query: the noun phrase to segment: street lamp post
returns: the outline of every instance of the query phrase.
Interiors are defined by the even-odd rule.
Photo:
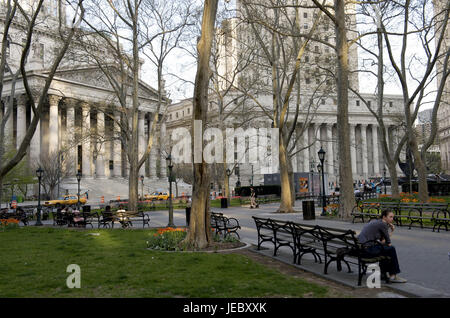
[[[386,167],[384,167],[383,170],[383,179],[384,191],[385,196],[386,194]]]
[[[310,187],[311,185],[311,191],[310,191],[312,196],[314,196],[314,173],[315,163],[313,159],[312,162],[310,164],[311,181]]]
[[[175,227],[174,223],[173,222],[173,215],[172,196],[172,170],[173,168],[171,155],[169,154],[167,158],[166,157],[167,166],[169,170],[169,220],[168,227]]]
[[[39,182],[38,191],[38,204],[37,215],[37,219],[35,225],[36,226],[40,226],[44,225],[41,222],[41,205],[40,201],[41,193],[41,179],[44,171],[43,170],[40,166],[36,171],[36,174],[38,178],[38,184]]]
[[[143,195],[144,189],[144,177],[145,179],[144,175],[142,175],[140,176],[141,184],[141,200],[144,200],[144,193]]]
[[[80,209],[80,183],[82,175],[80,171],[78,171],[76,175],[77,180],[78,184],[77,202],[77,208],[79,212]]]
[[[226,170],[226,184],[225,186],[227,190],[228,188],[228,193],[226,193],[228,205],[230,205],[231,199],[231,194],[229,181],[231,173],[231,171],[228,167]]]
[[[320,215],[324,216],[326,215],[325,204],[326,204],[325,200],[325,187],[324,172],[324,168],[325,152],[322,147],[321,147],[319,151],[318,152],[319,159],[321,164],[322,185],[322,214]]]

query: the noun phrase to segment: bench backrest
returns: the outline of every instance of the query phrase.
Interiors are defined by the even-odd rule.
[[[345,230],[325,228],[319,226],[318,229],[325,251],[329,248],[339,249],[340,248],[352,250],[360,250],[360,245],[357,240],[355,231],[351,230]]]
[[[267,218],[261,218],[253,216],[251,217],[254,219],[255,223],[258,233],[259,233],[261,229],[265,229],[268,230],[273,231],[273,222],[271,219]]]

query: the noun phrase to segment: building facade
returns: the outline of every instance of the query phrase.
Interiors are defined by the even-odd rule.
[[[124,178],[128,176],[128,163],[122,137],[123,131],[121,124],[126,120],[130,120],[131,94],[127,98],[127,109],[123,109],[115,97],[115,93],[107,77],[95,63],[90,63],[88,58],[81,58],[84,50],[75,42],[62,61],[51,83],[41,117],[29,147],[28,160],[34,166],[47,157],[58,156],[68,170],[68,176],[74,177],[79,170],[85,178]],[[38,97],[43,88],[55,55],[55,50],[60,45],[57,28],[59,15],[56,1],[45,1],[39,17],[41,22],[36,25],[33,35],[31,49],[27,59],[26,69],[28,81],[31,89]],[[139,81],[139,117],[138,121],[139,151],[142,155],[146,148],[153,119],[157,116],[157,133],[152,150],[145,164],[141,169],[141,175],[153,178],[166,176],[164,143],[165,125],[162,121],[162,113],[157,114],[158,92],[144,81]],[[13,74],[7,73],[4,80],[1,104],[1,111],[4,116],[11,104],[12,108],[5,125],[5,145],[13,149],[19,147],[34,115],[24,87],[23,80],[18,79],[13,90]],[[8,43],[8,61],[13,73],[18,69],[24,37],[23,27],[18,19],[12,26],[10,37],[20,41]],[[3,1],[0,13],[0,25],[6,21]],[[35,2],[31,0],[21,1],[25,9],[30,8]],[[99,47],[100,52],[108,59],[107,51]],[[166,104],[170,101],[164,96],[162,103]]]
[[[438,128],[439,144],[441,160],[441,167],[444,173],[450,174],[450,82],[447,78],[441,99],[440,105],[438,111]],[[447,52],[450,48],[450,28],[447,26],[443,43],[442,52]],[[447,4],[447,1],[443,0],[435,0],[433,1],[435,8],[435,14],[441,12]],[[437,75],[438,85],[442,80],[443,62],[442,60],[437,62]],[[437,33],[436,41],[439,37],[441,33]],[[442,24],[442,19],[438,24]]]

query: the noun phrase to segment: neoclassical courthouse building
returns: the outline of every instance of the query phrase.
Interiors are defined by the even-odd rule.
[[[446,174],[450,174],[450,80],[447,78],[441,101],[441,103],[438,112],[438,125],[439,141],[439,145],[441,156],[441,168]],[[446,51],[450,48],[450,29],[447,25],[446,33],[444,39],[443,45]],[[433,2],[435,6],[435,12],[440,12],[444,7],[446,1],[440,0],[434,0]],[[438,81],[440,82],[442,78],[442,73],[443,67],[442,62],[438,62],[437,66],[438,74]],[[436,40],[439,38],[436,36]]]
[[[29,149],[29,160],[33,165],[47,156],[66,156],[65,161],[71,162],[69,175],[75,176],[78,170],[82,172],[83,178],[119,178],[127,176],[127,160],[121,141],[117,138],[120,134],[119,122],[121,114],[118,103],[113,90],[104,73],[93,63],[84,63],[70,59],[67,53],[55,75],[48,92],[46,104]],[[58,45],[58,18],[57,0],[46,0],[32,38],[32,46],[27,59],[26,68],[31,89],[35,92],[41,91],[53,61],[55,49]],[[11,74],[6,74],[2,96],[2,113],[5,114],[9,99],[14,98],[13,111],[9,117],[5,129],[5,142],[13,147],[19,147],[33,116],[20,76],[16,84],[14,95],[11,94]],[[139,152],[143,153],[147,143],[150,126],[157,109],[158,95],[156,90],[140,79],[139,96],[139,118],[138,122],[139,138]],[[166,177],[165,153],[158,148],[160,133],[164,134],[165,124],[161,122],[162,116],[158,116],[158,132],[154,147],[146,163],[142,168],[141,174],[151,178]],[[26,33],[22,30],[23,26],[18,19],[12,26],[8,48],[8,61],[14,73],[17,70]],[[1,31],[5,21],[5,7],[1,0],[0,19]],[[26,10],[35,0],[20,1]],[[98,111],[108,105],[109,111]],[[164,97],[163,102],[168,103],[168,99]],[[131,108],[131,97],[128,101]]]
[[[212,122],[219,120],[219,107],[224,110],[222,118],[226,117],[225,126],[231,128],[239,127],[239,123],[244,123],[242,127],[271,127],[271,120],[263,113],[262,108],[269,112],[273,112],[273,98],[271,90],[272,81],[271,77],[272,71],[261,55],[262,50],[249,28],[248,24],[242,23],[244,11],[237,0],[237,17],[225,20],[216,34],[218,39],[216,46],[217,62],[214,66],[218,74],[218,85],[226,89],[232,81],[235,88],[219,98],[219,93],[212,91],[210,95],[209,116]],[[308,47],[302,59],[303,66],[300,73],[301,103],[298,121],[293,139],[297,141],[292,153],[292,165],[294,172],[304,172],[317,171],[318,157],[317,153],[321,146],[326,151],[325,168],[329,182],[339,182],[339,161],[337,147],[337,97],[331,88],[334,84],[334,79],[326,77],[321,70],[328,66],[333,67],[334,50],[322,43],[314,41]],[[382,177],[385,166],[381,147],[378,123],[360,98],[353,94],[349,95],[349,115],[353,180],[367,180],[372,177]],[[402,113],[402,97],[395,95],[384,95],[384,121],[390,132],[389,146],[393,147],[398,140],[399,117]],[[167,130],[171,131],[178,127],[187,127],[191,125],[192,113],[192,99],[170,105],[167,122]],[[249,160],[239,165],[239,173],[235,172],[230,181],[234,186],[238,173],[242,185],[248,185],[253,178],[254,185],[263,184],[264,177],[258,164],[248,164]],[[326,16],[317,28],[322,41],[335,44],[334,29]],[[301,32],[306,32],[312,28],[316,13],[306,8],[299,11]],[[241,73],[234,72],[239,66],[239,58],[245,55],[246,50],[252,46],[256,49],[249,66]],[[243,92],[246,88],[240,85],[252,82],[266,89],[249,90],[258,101],[259,106]],[[358,52],[354,44],[350,50],[349,65],[351,71],[358,70]],[[358,89],[360,85],[357,72],[351,72],[350,86]],[[376,95],[360,94],[364,99],[374,106],[376,105]],[[326,84],[319,94],[312,95],[321,82]],[[295,99],[291,99],[290,114],[295,114]],[[270,37],[265,37],[264,31],[260,31],[265,42],[270,43]],[[354,23],[355,15],[350,14],[351,19]],[[227,113],[232,109],[232,114]]]

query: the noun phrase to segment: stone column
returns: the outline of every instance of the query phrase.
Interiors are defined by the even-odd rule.
[[[58,110],[59,102],[62,97],[54,95],[48,95],[49,105],[49,155],[56,155],[59,150],[59,145],[58,141],[59,137],[59,129]]]
[[[313,162],[314,164],[314,170],[316,170],[317,162],[316,157],[315,159],[316,153],[316,141],[317,137],[316,132],[316,125],[313,123],[311,123],[310,126],[310,133],[311,131],[310,138],[310,142],[311,146],[309,149],[309,154],[310,166]],[[309,168],[308,172],[310,170]]]
[[[156,170],[157,156],[157,148],[156,150],[157,144],[155,137],[153,143],[150,153],[149,163],[150,167],[150,175],[149,177],[153,179],[157,178],[157,173],[156,175],[157,169]],[[157,114],[152,114],[152,116],[150,116],[150,126],[149,131],[150,133],[152,128],[153,122],[153,116],[157,116]]]
[[[309,156],[309,148],[305,148],[302,152],[303,156],[303,170],[304,172],[308,172],[310,171]],[[304,147],[308,147],[309,143],[309,127],[306,127],[303,132],[303,141]]]
[[[36,129],[31,140],[30,147],[30,162],[34,163],[40,161],[41,147],[41,120],[39,120],[37,124]],[[30,119],[30,123],[31,123],[34,117],[34,113],[32,108],[31,107]],[[37,103],[36,101],[35,107],[37,108]]]
[[[66,108],[66,131],[67,145],[66,143],[67,151],[66,155],[67,159],[67,169],[69,169],[69,176],[75,176],[78,171],[78,158],[77,154],[78,152],[77,145],[75,142],[75,108],[76,100],[68,100]]]
[[[12,142],[13,142],[14,130],[14,117],[13,106],[12,104],[10,111],[9,117],[7,119],[5,126],[5,131],[4,133],[6,142],[5,146],[9,146],[13,147]],[[8,111],[10,107],[10,98],[12,97],[8,97],[3,100],[4,106],[4,112],[3,116],[6,116]]]
[[[92,173],[91,169],[92,163],[91,139],[90,122],[90,107],[88,103],[82,101],[82,173],[83,177],[88,177],[88,178],[92,177]]]
[[[368,157],[367,138],[366,129],[367,131],[367,126],[366,124],[362,124],[361,127],[361,133],[362,153],[362,163],[363,173],[363,177],[366,178],[368,177]]]
[[[374,170],[374,174],[375,176],[380,175],[379,157],[379,153],[378,136],[378,126],[372,124],[372,130],[373,150],[373,154]]]
[[[114,151],[113,155],[114,167],[114,177],[122,177],[122,159],[121,138],[120,140],[121,132],[120,126],[119,124],[121,119],[121,115],[120,112],[115,112],[114,117],[115,117],[114,124]]]
[[[27,99],[25,95],[20,95],[17,99],[17,131],[16,146],[17,150],[20,146],[25,136],[26,132],[26,105]]]
[[[333,151],[332,128],[333,124],[327,124],[326,127],[326,132],[327,150],[327,155],[326,157],[328,161],[328,166],[326,171],[328,172],[329,178],[329,182],[331,178],[330,177],[335,174],[334,173],[334,156]]]
[[[350,134],[350,144],[351,156],[352,172],[353,176],[357,175],[358,173],[357,169],[356,154],[356,146],[355,129],[356,125],[354,124],[349,124]]]
[[[292,153],[294,153],[297,151],[296,138],[295,131],[292,136],[288,146],[288,151],[294,144],[294,147]],[[292,167],[292,171],[294,172],[298,172],[297,169],[297,156],[295,155],[291,157],[290,158]]]
[[[297,152],[296,157],[297,167],[296,165],[297,172],[303,172],[303,161],[302,154],[304,153],[302,150],[301,152]],[[297,142],[296,145],[296,151],[298,151],[303,148],[303,137],[299,135],[299,130],[298,125],[297,128],[295,130],[295,137]]]
[[[104,178],[105,176],[105,146],[102,142],[101,144],[97,138],[97,150],[96,171],[96,177],[99,178]],[[100,136],[104,136],[105,134],[105,116],[103,112],[99,111],[97,113],[97,135]]]
[[[167,176],[166,152],[166,148],[168,141],[168,137],[166,134],[166,124],[167,123],[163,122],[160,127],[160,159],[161,157],[160,162],[161,162],[160,167],[160,174],[161,178],[166,178]]]
[[[146,140],[148,140],[145,135],[145,113],[139,111],[138,116],[138,152],[139,156],[138,157],[138,161],[141,159],[144,154],[147,145]],[[139,172],[139,176],[144,175],[145,175],[145,164],[144,164],[140,167]]]

